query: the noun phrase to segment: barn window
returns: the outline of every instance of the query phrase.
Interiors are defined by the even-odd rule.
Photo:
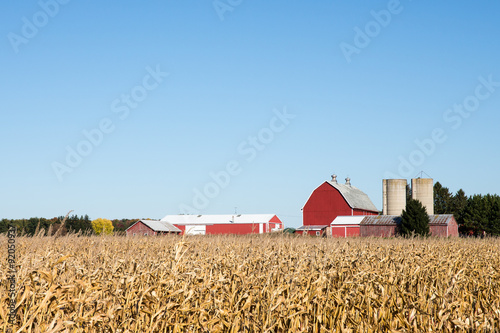
[[[320,231],[316,231],[316,236],[320,236]]]
[[[148,233],[144,233],[144,236],[148,236]]]
[[[133,233],[133,236],[136,236],[136,233]]]

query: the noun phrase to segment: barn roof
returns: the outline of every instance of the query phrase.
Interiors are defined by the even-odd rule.
[[[127,229],[127,230],[137,223],[142,223],[147,226],[151,229],[156,232],[175,232],[179,233],[182,232],[180,229],[169,223],[165,221],[151,220],[139,220]]]
[[[358,225],[362,222],[365,217],[366,216],[358,215],[356,216],[337,216],[331,224],[332,226],[339,225]]]
[[[453,218],[454,218],[453,214],[444,214],[440,215],[429,215],[430,221],[430,225],[448,225]]]
[[[167,215],[160,221],[167,221],[172,224],[183,225],[187,225],[192,224],[196,225],[211,224],[252,224],[267,223],[277,215],[274,214],[234,214],[230,215]]]
[[[380,215],[376,216],[366,216],[361,223],[361,225],[396,225],[400,223],[401,222],[401,218],[400,216],[390,215]]]
[[[325,229],[325,228],[329,226],[323,225],[304,225],[296,229],[298,231],[316,231]]]
[[[361,225],[396,225],[401,223],[401,216],[391,215],[381,215],[377,216],[368,216],[364,217],[364,219],[361,223]],[[453,218],[454,218],[452,214],[443,214],[439,215],[429,215],[430,221],[429,225],[448,225]]]
[[[370,199],[367,194],[366,194],[354,186],[350,185],[341,184],[337,182],[331,181],[326,182],[338,190],[344,198],[351,208],[356,209],[369,210],[367,211],[379,212],[375,206]]]

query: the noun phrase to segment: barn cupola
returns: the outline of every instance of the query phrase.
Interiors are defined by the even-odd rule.
[[[351,186],[351,182],[349,181],[352,180],[348,177],[345,179],[346,181],[345,185]]]
[[[337,175],[334,174],[331,176],[332,178],[331,182],[336,183],[337,183]]]

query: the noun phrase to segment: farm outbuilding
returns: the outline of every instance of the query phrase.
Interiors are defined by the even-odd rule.
[[[161,220],[168,222],[181,230],[183,234],[191,235],[200,234],[237,234],[241,235],[246,234],[260,234],[284,230],[282,221],[274,214],[234,214],[232,215],[167,215]]]
[[[328,231],[328,226],[322,225],[315,226],[313,225],[309,225],[305,226],[302,226],[296,229],[295,233],[300,235],[321,236],[326,236]]]
[[[365,216],[337,216],[330,226],[330,236],[335,237],[341,237],[343,238],[360,236],[360,223],[364,220]]]
[[[179,234],[183,231],[169,223],[164,221],[152,220],[139,220],[128,228],[126,230],[126,236],[150,236],[168,234]]]
[[[365,237],[373,236],[376,237],[394,237],[397,233],[398,227],[401,222],[401,217],[392,215],[382,215],[378,216],[369,216],[364,218],[360,225],[360,236]],[[429,215],[430,220],[429,227],[431,236],[442,237],[453,237],[458,236],[458,225],[452,214],[445,214],[441,215]]]
[[[377,216],[369,216],[364,218],[360,225],[360,237],[392,237],[396,236],[398,226],[401,222],[401,217],[396,215],[381,215]]]
[[[430,231],[432,236],[447,237],[459,237],[458,229],[458,225],[456,220],[452,214],[444,214],[442,215],[430,215],[430,225],[429,223]]]
[[[337,182],[337,178],[334,174],[331,181],[326,181],[314,190],[303,208],[303,226],[328,226],[339,216],[358,216],[377,215],[380,213],[367,195],[357,188],[351,185],[350,179],[346,177],[346,184],[341,184]]]

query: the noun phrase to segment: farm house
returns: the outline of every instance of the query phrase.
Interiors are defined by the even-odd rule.
[[[307,227],[315,227],[320,226],[329,227],[332,222],[339,216],[355,216],[378,215],[379,213],[377,209],[368,196],[368,195],[357,188],[351,185],[350,179],[346,177],[346,184],[341,184],[337,182],[337,178],[334,174],[331,181],[326,181],[314,190],[303,208],[303,227],[297,230],[303,230]]]
[[[126,236],[150,236],[168,234],[179,234],[183,231],[169,223],[164,221],[152,220],[139,220],[128,228],[126,230]]]
[[[168,222],[181,230],[183,234],[193,235],[198,234],[237,234],[241,235],[246,234],[260,234],[284,230],[282,221],[275,214],[234,214],[232,215],[167,215],[161,220]]]

